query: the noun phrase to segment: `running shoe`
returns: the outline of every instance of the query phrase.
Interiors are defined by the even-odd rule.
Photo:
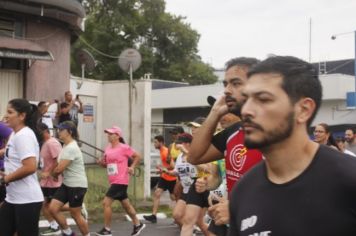
[[[101,230],[96,233],[97,236],[112,236],[112,234],[110,230],[107,230],[104,226]]]
[[[135,226],[134,224],[133,229],[133,231],[131,235],[131,236],[135,236],[139,235],[141,231],[145,228],[146,225],[142,223],[139,224],[141,225]]]
[[[153,215],[146,215],[148,216],[144,215],[143,217],[144,219],[152,223],[157,223],[157,219],[156,215],[151,214]]]
[[[70,235],[63,233],[62,232],[62,236],[76,236],[76,235],[73,231]]]
[[[41,236],[45,236],[60,235],[61,233],[61,231],[58,226],[56,229],[55,229],[51,227],[49,227],[49,228],[45,230],[40,233]]]

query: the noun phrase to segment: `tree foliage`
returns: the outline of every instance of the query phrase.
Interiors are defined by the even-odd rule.
[[[84,2],[87,12],[86,28],[84,32],[73,46],[73,53],[80,48],[84,48],[90,51],[94,56],[97,62],[97,66],[90,76],[96,79],[102,80],[127,79],[129,76],[118,67],[117,57],[125,48],[136,48],[142,55],[142,63],[140,68],[135,72],[134,77],[138,78],[142,77],[145,73],[151,73],[153,78],[176,81],[184,81],[193,84],[204,84],[213,83],[218,79],[213,73],[213,69],[210,65],[203,63],[197,52],[197,46],[200,36],[188,23],[184,22],[184,17],[180,16],[176,16],[165,12],[165,4],[164,0],[88,0]],[[72,73],[80,76],[80,66],[72,62]]]

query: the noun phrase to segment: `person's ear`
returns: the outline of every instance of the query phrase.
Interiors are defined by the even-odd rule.
[[[316,108],[316,105],[314,100],[308,97],[307,97],[299,100],[295,105],[295,111],[296,119],[297,123],[308,123],[309,120],[313,115]]]

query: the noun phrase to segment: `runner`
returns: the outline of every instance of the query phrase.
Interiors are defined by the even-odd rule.
[[[188,236],[192,235],[194,230],[194,226],[197,224],[204,235],[210,235],[208,230],[208,225],[204,222],[204,218],[206,211],[209,206],[208,201],[209,191],[197,192],[195,188],[195,183],[198,178],[206,178],[210,175],[210,171],[212,168],[212,163],[208,163],[194,166],[193,179],[194,180],[192,185],[189,189],[186,200],[186,210],[184,214],[182,228],[181,232],[181,236]],[[198,131],[205,120],[205,117],[198,117],[187,125],[191,128],[192,136],[193,138]],[[185,159],[189,154],[189,150],[184,149],[184,146],[180,145],[181,152],[185,153]],[[190,142],[189,147],[190,149]]]
[[[139,235],[141,231],[145,228],[145,224],[141,223],[138,219],[134,208],[129,201],[127,193],[127,189],[129,182],[129,176],[134,174],[135,167],[139,164],[141,157],[136,151],[122,141],[122,130],[118,127],[114,126],[105,130],[108,136],[109,143],[105,150],[104,158],[98,161],[99,164],[107,168],[108,178],[110,183],[110,187],[106,194],[103,201],[104,213],[104,227],[95,235],[104,236],[112,236],[111,227],[112,209],[111,207],[114,200],[119,200],[122,206],[133,222],[133,230],[131,234],[133,236]],[[129,168],[128,161],[131,156],[133,161]]]
[[[38,236],[39,230],[38,224],[40,212],[43,200],[42,192],[36,174],[37,166],[39,159],[39,145],[33,130],[36,127],[30,126],[36,122],[32,122],[33,112],[31,104],[26,99],[14,99],[9,101],[5,118],[7,124],[13,131],[6,146],[5,159],[5,173],[1,171],[0,185],[6,185],[6,197],[4,202],[0,208],[0,236],[12,236],[16,231],[18,236]]]
[[[174,201],[176,200],[174,193],[174,189],[176,185],[176,176],[168,173],[166,170],[172,170],[174,167],[174,163],[173,158],[168,158],[168,151],[167,147],[165,147],[164,143],[164,139],[162,135],[159,135],[154,138],[154,144],[155,148],[160,150],[160,154],[162,165],[157,167],[161,173],[157,188],[155,190],[153,200],[153,207],[151,215],[143,215],[144,219],[152,223],[156,223],[157,219],[156,215],[158,210],[161,196],[163,192],[167,190],[169,191],[171,200]]]
[[[61,145],[55,138],[51,137],[50,131],[48,126],[43,123],[37,124],[37,126],[43,141],[43,143],[40,152],[40,157],[42,158],[43,166],[39,174],[41,179],[40,183],[45,200],[42,207],[42,212],[44,216],[48,221],[50,225],[48,229],[40,233],[42,236],[55,235],[60,235],[61,231],[58,224],[54,219],[50,213],[49,210],[50,203],[56,191],[58,190],[62,183],[62,177],[60,174],[56,180],[51,175],[54,169],[57,165],[57,159],[62,149]]]
[[[191,192],[192,187],[193,184],[198,175],[199,169],[191,164],[187,162],[187,154],[190,149],[190,145],[193,137],[188,133],[184,133],[179,135],[175,145],[181,150],[181,154],[177,158],[175,167],[173,171],[167,171],[171,174],[179,175],[180,182],[183,190],[181,198],[178,200],[173,212],[173,217],[175,220],[175,222],[182,226],[182,230],[181,235],[192,235],[193,231],[193,227],[196,223],[202,231],[203,231],[205,235],[209,235],[207,230],[207,226],[204,220],[206,210],[201,210],[196,214],[196,209],[192,209],[190,205],[189,210],[194,210],[195,212],[192,214],[196,215],[196,219],[192,219],[192,225],[190,233],[183,233],[184,223],[185,223],[184,218],[187,213],[187,203],[192,204],[190,199],[197,194]],[[207,195],[204,193],[206,196],[207,201]]]
[[[233,113],[239,117],[244,99],[241,93],[247,81],[247,74],[250,68],[258,63],[258,60],[251,58],[240,57],[229,60],[226,64],[225,77],[223,82],[224,86],[224,95],[215,102],[206,120],[193,139],[190,152],[187,160],[193,164],[208,163],[225,157],[227,190],[230,193],[235,183],[255,165],[263,159],[262,155],[259,151],[251,149],[247,149],[244,144],[244,133],[241,126],[241,122],[238,122],[215,135],[216,127],[222,116],[228,113]],[[229,220],[228,201],[222,201],[209,208],[209,212],[217,225],[229,224]]]
[[[52,173],[53,178],[58,178],[59,174],[63,174],[63,182],[59,189],[56,192],[50,204],[50,213],[59,224],[64,236],[74,236],[75,234],[67,224],[65,217],[60,211],[65,204],[69,201],[69,210],[71,215],[75,221],[82,235],[87,236],[89,235],[88,225],[81,213],[81,209],[86,191],[87,191],[88,184],[84,165],[82,153],[76,141],[79,138],[76,126],[72,121],[65,121],[57,126],[59,138],[64,144],[63,148],[59,155],[58,164]]]

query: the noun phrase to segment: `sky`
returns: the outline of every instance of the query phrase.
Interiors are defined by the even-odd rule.
[[[172,14],[186,17],[185,21],[200,34],[198,49],[203,61],[218,69],[223,67],[226,61],[234,57],[243,56],[255,57],[259,59],[264,59],[272,54],[279,55],[291,55],[309,61],[309,48],[311,48],[311,62],[324,61],[355,58],[356,5],[356,0],[166,0],[166,11]],[[340,34],[335,40],[331,40],[331,35]],[[311,20],[311,45],[310,42],[310,18]]]

